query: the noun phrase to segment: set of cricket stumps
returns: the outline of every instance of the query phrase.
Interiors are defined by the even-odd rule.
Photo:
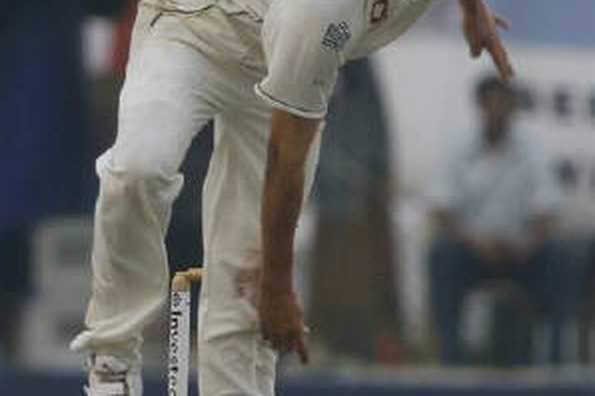
[[[186,271],[176,273],[171,283],[170,300],[169,320],[168,369],[168,396],[188,396],[189,373],[191,358],[191,317],[192,285],[200,282],[202,277],[202,269],[198,268],[192,268]]]

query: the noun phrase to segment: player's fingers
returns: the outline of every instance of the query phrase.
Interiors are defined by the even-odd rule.
[[[489,51],[491,55],[495,65],[501,77],[504,81],[508,81],[509,77],[508,68],[503,58],[501,53],[496,49],[490,49]]]
[[[288,333],[281,337],[280,345],[278,350],[282,353],[288,353],[292,352],[295,348],[295,337],[289,333]]]
[[[498,15],[494,15],[493,17],[496,25],[497,26],[505,30],[509,30],[511,27],[511,22],[507,19],[503,17]]]
[[[477,58],[482,55],[481,54],[483,51],[483,46],[481,40],[477,37],[471,42],[470,43],[470,51],[472,58]]]
[[[465,16],[463,20],[461,25],[464,36],[468,44],[471,57],[475,58],[481,55],[482,49],[482,44],[481,33],[479,29],[479,22],[478,18],[470,16]]]
[[[494,60],[503,80],[507,81],[514,76],[514,72],[508,54],[506,50],[497,36],[495,36],[491,41],[489,48],[490,53],[491,53]]]
[[[283,329],[278,332],[273,334],[271,338],[271,344],[274,349],[281,353],[288,353],[293,351],[296,347],[296,343],[297,335],[295,332],[288,329]]]
[[[514,76],[514,72],[506,51],[499,43],[494,43],[489,46],[488,49],[492,57],[501,77],[505,81],[509,80]]]
[[[282,336],[277,334],[272,334],[270,338],[270,344],[272,348],[280,352],[283,352],[285,348],[285,344],[286,344]]]
[[[279,338],[277,334],[275,332],[273,328],[262,322],[260,332],[263,340],[266,345],[271,348],[274,349],[278,350],[279,342]]]
[[[506,76],[506,81],[510,80],[510,79],[514,78],[515,74],[515,72],[514,68],[506,51],[504,53],[505,60]]]
[[[476,58],[480,56],[483,49],[482,41],[481,36],[476,27],[469,26],[466,31],[466,38],[469,45],[470,53],[473,58]]]
[[[305,365],[309,363],[309,351],[306,344],[305,339],[303,332],[300,332],[295,342],[295,347],[296,353],[297,353],[301,363]]]

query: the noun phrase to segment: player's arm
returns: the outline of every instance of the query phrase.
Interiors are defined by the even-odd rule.
[[[296,351],[304,364],[309,360],[304,340],[304,327],[301,310],[298,305],[293,290],[293,243],[298,220],[304,198],[305,166],[306,160],[316,134],[320,120],[300,117],[282,110],[274,110],[272,116],[272,128],[268,151],[262,209],[263,253],[263,269],[260,312],[261,325],[264,338],[272,343],[273,348],[282,351]]]
[[[462,26],[463,32],[469,44],[472,57],[476,58],[480,56],[484,49],[488,51],[494,62],[503,80],[507,81],[514,76],[514,72],[510,62],[508,54],[500,39],[497,28],[509,29],[509,23],[501,17],[494,15],[484,0],[460,0],[461,7],[463,12],[463,21]]]
[[[267,61],[267,76],[255,86],[255,93],[273,109],[265,179],[261,210],[263,267],[259,313],[262,336],[278,351],[296,351],[304,363],[308,361],[301,310],[292,289],[293,271],[293,244],[297,222],[304,201],[305,165],[321,122],[327,113],[329,98],[335,84],[342,57],[341,48],[327,45],[325,39],[337,18],[333,7],[322,7],[320,2],[289,1],[281,7],[271,7],[262,26],[263,48]],[[351,33],[351,40],[358,40],[357,33],[354,29]],[[304,7],[307,2],[312,7]]]

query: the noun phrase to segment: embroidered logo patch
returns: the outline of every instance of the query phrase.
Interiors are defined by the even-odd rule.
[[[327,29],[322,42],[323,46],[335,51],[341,51],[344,47],[351,37],[351,32],[349,26],[346,22],[342,22],[337,24],[331,23]]]
[[[387,18],[388,14],[389,5],[388,4],[388,0],[375,0],[372,6],[370,18],[370,21],[373,25],[380,22]]]

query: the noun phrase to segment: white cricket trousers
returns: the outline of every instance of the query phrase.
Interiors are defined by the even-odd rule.
[[[215,144],[203,193],[203,224],[206,273],[201,290],[199,314],[199,376],[201,396],[273,396],[277,354],[260,339],[256,304],[261,248],[260,206],[263,187],[271,109],[254,95],[252,86],[263,77],[266,70],[260,43],[260,24],[245,13],[228,13],[217,7],[191,13],[164,11],[141,2],[135,27],[127,76],[120,99],[118,136],[114,146],[97,160],[97,170],[100,180],[100,191],[96,207],[92,263],[93,271],[92,294],[86,320],[87,329],[73,341],[73,349],[111,355],[139,364],[143,328],[161,312],[168,296],[169,274],[164,240],[170,219],[172,205],[184,184],[179,168],[193,139],[209,120],[215,119]],[[307,165],[306,191],[311,189],[321,136],[313,146]]]

